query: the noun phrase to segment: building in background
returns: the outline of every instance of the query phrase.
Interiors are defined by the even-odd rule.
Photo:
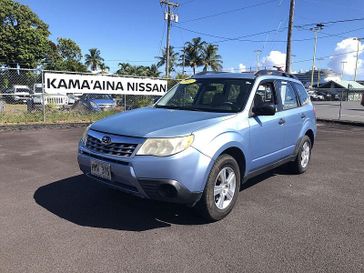
[[[320,93],[323,93],[327,95],[335,95],[339,98],[343,97],[343,100],[354,101],[360,101],[364,92],[364,85],[361,84],[355,81],[333,79],[319,85],[313,85],[314,89]]]
[[[324,69],[320,70],[316,70],[314,71],[313,84],[315,87],[319,82],[319,85],[326,82],[330,79],[339,79],[339,75],[334,72],[334,71],[327,69]],[[309,87],[311,82],[311,78],[312,70],[308,70],[310,71],[293,74],[303,83],[304,87]]]

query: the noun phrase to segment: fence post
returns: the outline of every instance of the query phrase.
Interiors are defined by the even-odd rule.
[[[343,89],[345,88],[342,88],[341,91],[340,101],[339,110],[339,114],[338,119],[340,120],[341,119],[342,111],[342,107],[343,93]]]
[[[125,93],[124,98],[124,111],[126,111],[126,105],[127,107],[126,98],[127,98]]]
[[[46,114],[45,97],[45,86],[44,75],[44,71],[42,68],[41,72],[42,76],[42,105],[43,119],[43,123],[47,122],[46,121]]]

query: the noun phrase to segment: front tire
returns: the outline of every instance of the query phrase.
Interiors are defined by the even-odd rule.
[[[240,169],[238,164],[232,156],[223,153],[216,161],[209,175],[204,192],[197,206],[197,208],[203,217],[210,221],[217,221],[223,218],[229,214],[233,208],[237,200],[240,187]]]

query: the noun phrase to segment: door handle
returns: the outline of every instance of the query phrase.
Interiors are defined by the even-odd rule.
[[[285,124],[286,121],[282,118],[281,118],[278,123],[280,124],[278,125],[282,125]]]
[[[307,117],[306,116],[303,112],[301,115],[302,120],[303,119]]]

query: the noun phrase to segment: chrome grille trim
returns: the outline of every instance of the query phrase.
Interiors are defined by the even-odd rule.
[[[99,139],[92,136],[88,135],[86,144],[86,148],[90,150],[98,153],[121,157],[130,157],[134,152],[138,144],[124,143],[119,143],[113,142],[109,144],[103,144]]]

